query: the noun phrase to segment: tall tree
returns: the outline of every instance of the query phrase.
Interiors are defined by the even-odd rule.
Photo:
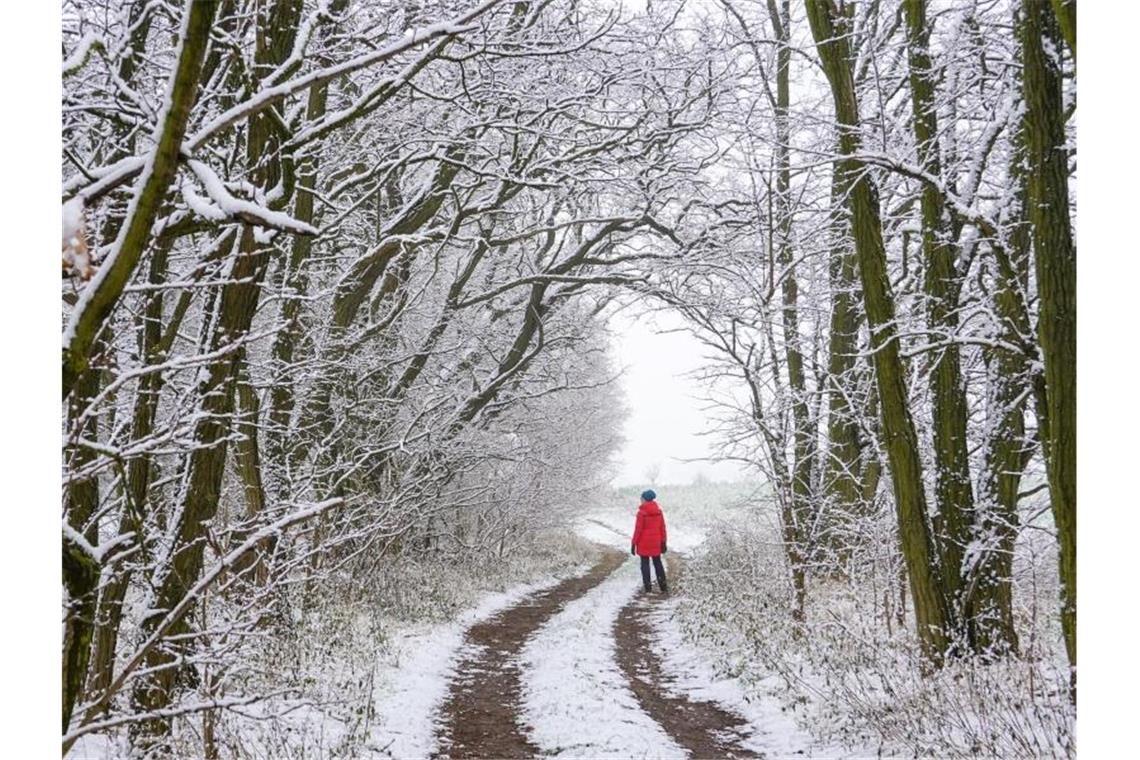
[[[154,137],[155,145],[139,180],[125,221],[108,257],[73,309],[64,338],[62,365],[63,398],[67,397],[87,364],[90,350],[132,275],[150,238],[152,226],[175,174],[181,148],[190,114],[199,90],[199,80],[217,3],[187,0],[184,8],[178,60],[169,84],[166,109],[160,114]]]
[[[853,231],[874,360],[883,436],[890,466],[901,544],[909,577],[919,639],[927,662],[940,666],[951,643],[951,617],[938,564],[937,551],[930,528],[917,435],[909,407],[906,380],[899,352],[894,300],[888,276],[877,190],[865,163],[858,158],[861,145],[858,101],[851,67],[850,16],[831,0],[807,0],[808,16],[819,55],[830,86],[839,131],[840,165],[845,183],[849,183]]]
[[[934,354],[932,371],[933,445],[937,515],[935,522],[946,595],[956,619],[963,616],[963,554],[970,541],[974,507],[967,437],[968,406],[957,337],[961,275],[957,268],[960,251],[954,240],[943,196],[932,183],[923,183],[921,201],[924,290],[931,341],[944,345]],[[943,176],[935,91],[936,74],[932,62],[925,0],[905,0],[913,130],[920,167],[934,179]]]
[[[859,420],[862,412],[855,405],[858,390],[857,373],[859,329],[862,318],[858,303],[857,260],[851,245],[850,224],[844,175],[839,163],[834,163],[831,174],[831,216],[829,228],[828,273],[830,297],[830,315],[827,352],[827,447],[824,468],[824,483],[827,490],[827,509],[832,513],[824,516],[826,530],[837,532],[847,519],[863,512],[863,450],[866,445],[860,433]],[[849,554],[850,538],[832,534],[827,541],[841,557]]]
[[[1069,212],[1068,153],[1066,136],[1060,34],[1051,4],[1031,0],[1023,0],[1021,33],[1028,181],[1028,218],[1031,224],[1040,307],[1038,334],[1044,364],[1049,436],[1045,446],[1051,506],[1058,537],[1061,590],[1061,619],[1075,694],[1077,654],[1076,629],[1077,582],[1076,549],[1076,251]]]
[[[787,539],[796,544],[792,572],[797,601],[796,614],[803,617],[806,576],[806,562],[814,472],[816,430],[808,402],[808,391],[800,333],[798,309],[798,286],[793,248],[793,228],[790,146],[791,135],[789,119],[791,74],[790,19],[790,0],[782,0],[778,8],[775,0],[768,0],[768,13],[777,41],[775,123],[776,137],[776,217],[773,221],[778,231],[776,257],[781,273],[782,321],[784,350],[792,408],[793,428],[793,454],[790,508],[785,518]]]
[[[201,415],[193,430],[197,446],[189,456],[183,502],[171,531],[171,569],[156,579],[157,614],[144,621],[143,628],[149,634],[165,612],[176,607],[198,580],[202,568],[207,526],[217,512],[228,447],[228,437],[241,364],[245,357],[244,341],[252,323],[272,248],[256,234],[253,225],[246,223],[237,237],[229,279],[220,291],[209,352],[220,357],[210,365],[198,390]],[[157,716],[135,725],[135,736],[141,746],[160,744],[169,732],[170,722],[160,713],[172,700],[184,643],[174,644],[191,630],[185,615],[170,630],[165,644],[151,648],[145,663],[150,674],[137,682],[132,697],[136,706]],[[258,9],[253,81],[260,82],[285,61],[292,50],[302,7],[302,0],[277,0]],[[254,185],[268,190],[283,182],[281,147],[284,141],[284,117],[273,107],[251,115],[245,153]],[[254,452],[246,449],[241,463],[246,471],[256,467]]]

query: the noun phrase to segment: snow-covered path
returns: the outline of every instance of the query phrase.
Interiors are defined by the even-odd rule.
[[[569,602],[581,596],[604,581],[621,561],[621,556],[609,550],[587,574],[568,579],[549,589],[532,595],[509,609],[471,628],[467,635],[460,662],[440,714],[439,748],[447,757],[532,757],[538,750],[528,738],[518,712],[523,690],[520,680],[519,652],[536,631]]]
[[[530,739],[546,754],[568,757],[683,758],[687,753],[642,708],[618,666],[613,629],[621,609],[631,602],[640,584],[639,568],[630,557],[604,582],[566,608],[546,624],[522,651],[524,699],[520,717],[529,727]]]

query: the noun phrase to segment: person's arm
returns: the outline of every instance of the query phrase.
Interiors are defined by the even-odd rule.
[[[661,550],[663,554],[667,552],[667,536],[666,523],[663,512],[661,516],[662,527],[661,525],[662,535]]]
[[[636,554],[636,545],[643,528],[643,515],[639,513],[635,521],[635,529],[631,541],[631,554]]]

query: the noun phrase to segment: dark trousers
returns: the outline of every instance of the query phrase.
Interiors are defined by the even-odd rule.
[[[647,592],[651,590],[650,567],[650,558],[652,560],[658,583],[661,591],[666,593],[667,587],[664,567],[661,556],[657,555],[652,557],[644,556],[640,556],[641,570],[644,588]]]

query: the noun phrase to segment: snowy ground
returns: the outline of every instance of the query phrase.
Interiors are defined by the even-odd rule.
[[[665,688],[691,698],[714,702],[744,717],[751,731],[743,745],[768,757],[809,756],[813,758],[838,758],[867,756],[839,747],[820,746],[798,726],[779,699],[771,694],[775,679],[770,684],[756,684],[747,693],[737,679],[720,677],[707,656],[684,640],[681,629],[676,620],[676,599],[656,607],[651,616],[656,651],[661,653],[665,667],[674,680]]]
[[[529,741],[543,753],[565,758],[682,758],[690,754],[640,704],[617,663],[614,627],[622,610],[633,601],[641,585],[638,562],[627,553],[638,502],[623,494],[582,517],[574,528],[580,536],[598,545],[624,552],[628,558],[607,579],[561,609],[534,634],[520,651],[522,697],[516,719]],[[277,733],[272,737],[245,737],[269,758],[301,748],[315,757],[426,758],[440,751],[441,711],[457,666],[463,658],[465,633],[475,624],[489,619],[534,593],[556,586],[560,579],[552,576],[482,597],[478,604],[445,624],[419,624],[393,631],[372,674],[374,711],[367,729],[351,745],[337,738],[347,727],[302,704],[265,725]],[[843,751],[816,745],[797,726],[776,695],[761,696],[755,683],[746,689],[736,680],[718,677],[708,657],[683,638],[675,599],[658,600],[648,618],[654,646],[668,680],[661,688],[692,700],[713,702],[742,717],[746,724],[743,747],[768,757],[842,757]],[[722,503],[680,504],[671,512],[668,496],[663,497],[671,553],[692,556],[733,510]],[[97,737],[78,745],[70,757],[118,757],[127,748],[102,745]]]

